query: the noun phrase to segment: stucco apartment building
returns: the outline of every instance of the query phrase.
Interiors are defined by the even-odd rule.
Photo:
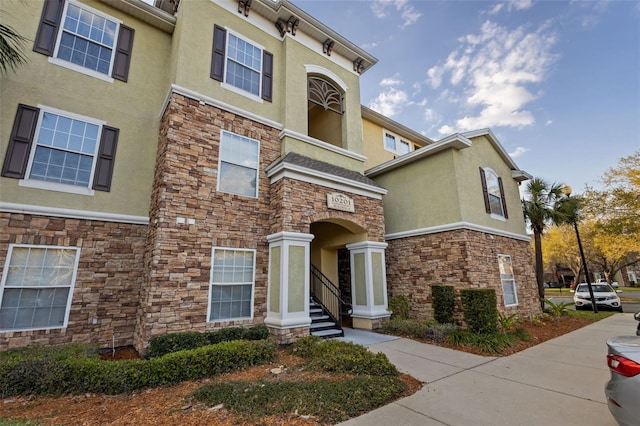
[[[499,310],[527,315],[539,312],[532,258],[518,193],[518,184],[531,176],[517,168],[488,128],[434,141],[360,104],[359,77],[378,60],[287,0],[158,0],[155,7],[138,0],[37,0],[9,5],[5,21],[34,43],[27,64],[0,77],[0,255],[0,349],[31,345],[95,341],[106,347],[132,345],[143,352],[151,336],[172,332],[213,330],[226,327],[265,324],[282,343],[315,330],[313,297],[325,315],[336,321],[346,312],[352,327],[376,330],[389,317],[388,300],[394,294],[411,296],[414,317],[432,317],[430,285],[447,284],[460,288],[496,288]]]

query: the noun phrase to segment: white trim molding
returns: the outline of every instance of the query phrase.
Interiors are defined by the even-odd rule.
[[[100,212],[61,208],[4,202],[0,202],[0,212],[27,214],[42,216],[49,216],[78,219],[104,221],[108,222],[127,223],[145,225],[149,225],[149,218],[144,216],[139,216]]]
[[[318,185],[340,191],[343,191],[376,199],[382,199],[382,196],[388,192],[386,189],[358,182],[341,177],[284,162],[280,162],[274,167],[266,170],[267,176],[271,179],[270,183],[272,184],[283,178],[289,178],[304,182]]]
[[[418,236],[438,233],[465,229],[475,231],[486,233],[527,242],[531,242],[531,237],[529,236],[479,225],[466,222],[457,222],[449,224],[411,230],[388,234],[385,235],[385,240],[391,240]]]
[[[320,140],[316,139],[295,131],[286,128],[281,131],[279,136],[281,140],[285,137],[290,137],[296,139],[300,141],[305,142],[323,149],[334,152],[353,159],[363,162],[367,160],[366,156],[341,148]]]

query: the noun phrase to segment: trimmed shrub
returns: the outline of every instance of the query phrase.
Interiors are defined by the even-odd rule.
[[[398,372],[396,368],[383,353],[372,353],[362,346],[351,343],[334,340],[324,340],[314,336],[298,339],[293,345],[292,351],[301,357],[309,359],[310,368],[324,371],[340,373],[349,373],[357,375],[390,376],[397,376]]]
[[[223,329],[213,332],[185,332],[154,336],[150,339],[149,346],[145,355],[146,358],[152,358],[159,357],[174,352],[191,349],[216,344],[221,342],[237,340],[261,340],[269,338],[269,332],[267,327],[263,325],[260,325],[249,328],[236,327]]]
[[[454,324],[455,299],[454,286],[448,286],[434,285],[432,288],[432,292],[434,317],[437,322],[441,324]]]
[[[392,313],[392,319],[408,319],[411,308],[411,304],[410,299],[408,296],[401,294],[395,295],[389,298],[389,309]]]
[[[185,380],[194,380],[217,375],[250,366],[274,361],[277,345],[273,340],[243,341],[236,340],[203,347],[175,352],[148,360],[129,360],[116,362],[100,360],[98,355],[73,357],[67,356],[51,356],[35,357],[29,353],[24,356],[11,356],[0,360],[0,397],[5,398],[10,396],[36,394],[56,395],[86,393],[120,394],[142,388],[175,385]]]
[[[476,333],[496,333],[498,330],[498,317],[497,302],[495,290],[491,289],[462,289],[461,296],[464,313],[464,320],[470,330]]]

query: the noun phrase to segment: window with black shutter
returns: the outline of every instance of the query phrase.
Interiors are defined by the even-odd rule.
[[[2,169],[2,176],[24,180],[30,186],[61,191],[78,193],[74,188],[89,190],[110,191],[119,132],[117,128],[108,126],[97,120],[46,107],[38,108],[20,104],[17,111]]]
[[[44,5],[39,26],[34,41],[34,51],[49,56],[54,63],[97,77],[110,77],[127,82],[132,53],[134,30],[120,23],[116,20],[100,11],[78,2],[68,2],[65,10],[65,0],[46,0]]]

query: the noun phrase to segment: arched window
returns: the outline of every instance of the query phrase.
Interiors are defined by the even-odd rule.
[[[500,217],[508,218],[502,180],[494,171],[488,168],[480,168],[481,178],[486,212]]]

